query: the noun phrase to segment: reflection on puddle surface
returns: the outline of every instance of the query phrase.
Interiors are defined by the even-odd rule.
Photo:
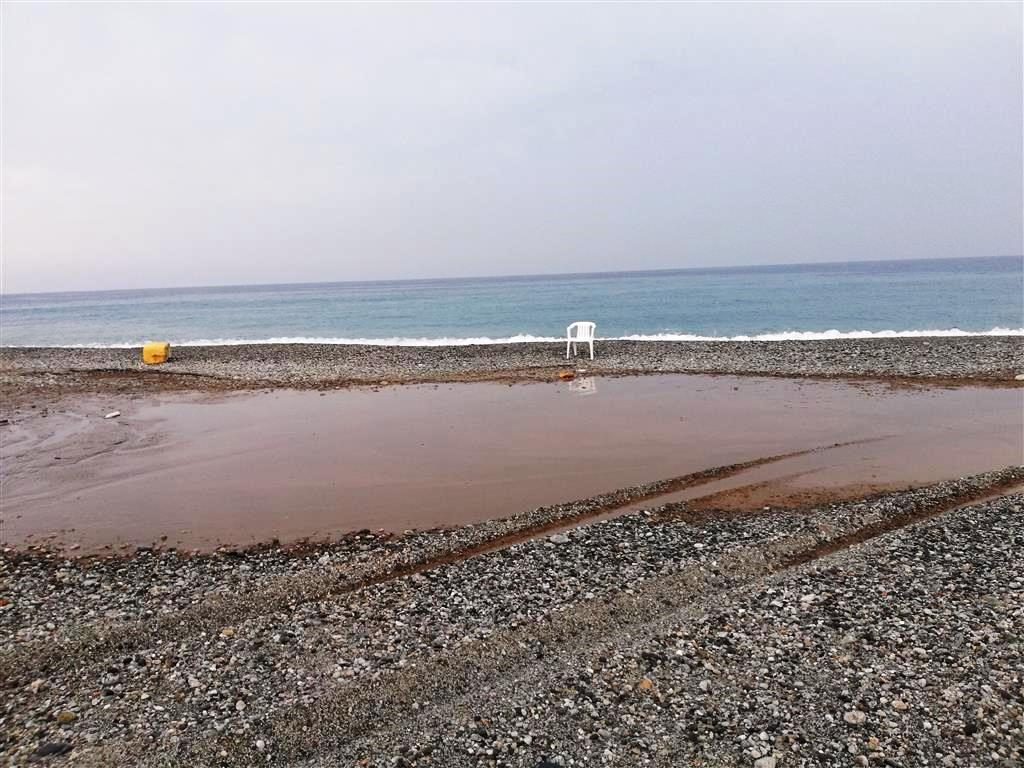
[[[573,380],[569,384],[569,391],[577,395],[590,395],[597,392],[597,380],[592,377],[586,377]]]

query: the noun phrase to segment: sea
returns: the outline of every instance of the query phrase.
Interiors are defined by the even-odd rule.
[[[0,346],[132,347],[154,339],[178,345],[300,343],[403,345],[449,345],[559,340],[572,320],[595,321],[598,338],[650,340],[775,340],[915,336],[1024,335],[1024,257],[882,261],[577,274],[364,282],[340,282],[0,295]]]

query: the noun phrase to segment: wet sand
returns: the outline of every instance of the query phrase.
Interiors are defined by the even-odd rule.
[[[325,537],[362,529],[397,531],[466,524],[719,466],[796,452],[813,451],[756,467],[658,500],[703,499],[705,504],[737,508],[905,488],[1024,462],[1024,391],[967,387],[908,392],[880,386],[777,379],[667,375],[655,377],[577,380],[566,384],[503,385],[494,383],[396,387],[326,392],[284,390],[213,397],[199,394],[170,395],[120,402],[115,395],[73,398],[4,426],[3,538],[9,544],[43,543],[76,547],[78,553],[153,544],[193,549]],[[124,412],[119,419],[102,420],[103,412],[116,408]]]

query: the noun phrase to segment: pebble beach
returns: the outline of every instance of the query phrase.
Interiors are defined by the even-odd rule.
[[[1024,457],[1019,465],[906,490],[807,506],[722,509],[658,498],[740,472],[757,462],[719,467],[464,526],[391,534],[362,529],[327,542],[220,549],[203,555],[145,546],[130,555],[75,556],[38,547],[3,549],[0,565],[0,765],[606,766],[1017,766],[1024,758],[1024,585],[1019,566],[1024,546]],[[134,350],[3,349],[2,384],[16,406],[90,392],[273,387],[312,388],[421,381],[550,379],[566,366],[551,344],[500,348],[181,347],[167,366],[143,369]],[[919,386],[1014,386],[1023,364],[1021,338],[709,344],[602,343],[597,360],[575,362],[601,376],[676,371],[866,379]]]
[[[8,765],[53,759],[81,765],[578,765],[1016,765],[1024,755],[1023,584],[1017,565],[1024,540],[1024,494],[1024,468],[1018,467],[900,494],[797,511],[767,509],[744,515],[689,514],[685,505],[658,507],[512,544],[507,536],[580,515],[609,501],[597,499],[443,533],[383,538],[367,532],[301,552],[275,548],[188,558],[169,552],[76,561],[53,557],[5,556],[0,673],[4,683],[3,750]]]
[[[1013,2],[266,2],[0,2],[0,732],[0,768],[1024,768],[1024,145],[1021,140],[1024,0]]]
[[[143,366],[138,349],[84,348],[3,348],[0,354],[0,389],[10,397],[66,391],[151,390],[164,389],[286,387],[323,388],[370,384],[496,380],[501,381],[552,380],[563,370],[585,369],[590,375],[630,375],[664,373],[702,373],[939,382],[945,379],[994,385],[1009,383],[1024,373],[1024,336],[982,336],[976,337],[865,339],[753,342],[664,342],[598,341],[596,360],[581,356],[566,361],[563,343],[527,343],[436,347],[287,344],[172,347],[171,361],[161,366]]]

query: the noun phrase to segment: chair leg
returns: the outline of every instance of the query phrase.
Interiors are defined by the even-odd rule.
[[[593,360],[594,358],[594,343],[592,339],[589,343],[590,349],[590,359]]]
[[[570,353],[571,342],[567,341],[566,355],[566,359],[569,359]]]

